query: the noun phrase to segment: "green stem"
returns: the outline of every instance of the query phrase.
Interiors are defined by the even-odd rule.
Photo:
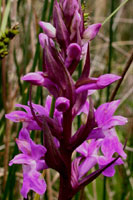
[[[52,118],[53,118],[54,111],[55,107],[55,99],[56,98],[52,97],[51,107],[49,116]]]
[[[109,44],[109,58],[108,69],[108,73],[111,73],[112,57],[113,51],[112,45],[113,39],[113,28],[112,30],[113,22],[113,18],[112,16],[110,20],[109,35],[110,39]],[[103,184],[103,200],[106,200],[106,183],[107,179],[108,178],[104,177]],[[106,100],[108,103],[109,99],[110,91],[110,86],[107,87],[106,96]],[[113,12],[114,8],[114,0],[112,0],[111,3],[111,13],[115,13]]]
[[[51,0],[49,11],[48,20],[49,22],[52,15],[53,8],[54,2],[54,0]]]
[[[118,10],[128,2],[128,0],[126,0],[120,4],[110,15],[106,18],[102,24],[102,27],[109,19],[110,21],[110,17],[111,19],[118,11]]]
[[[111,73],[112,58],[113,52],[112,41],[113,43],[113,28],[112,30],[113,22],[113,16],[110,20],[109,35],[109,55],[108,70],[107,72],[108,74]],[[109,99],[110,91],[110,86],[108,86],[107,89],[106,97],[106,101],[110,100]],[[112,0],[111,3],[111,14],[113,12],[114,8],[114,0]]]

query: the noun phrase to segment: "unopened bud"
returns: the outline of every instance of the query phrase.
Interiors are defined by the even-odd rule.
[[[56,36],[56,31],[55,27],[51,24],[46,22],[40,21],[39,24],[40,26],[43,30],[46,35],[51,38],[55,38]]]

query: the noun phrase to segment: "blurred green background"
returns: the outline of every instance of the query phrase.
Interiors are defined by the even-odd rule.
[[[15,124],[4,118],[5,113],[8,113],[14,110],[15,103],[19,103],[26,104],[28,100],[29,85],[21,82],[20,77],[30,71],[41,70],[42,66],[42,50],[38,42],[38,35],[41,30],[38,25],[39,20],[52,22],[52,16],[53,0],[0,0],[0,42],[4,40],[4,47],[0,47],[0,54],[3,58],[0,58],[0,101],[0,200],[19,200],[23,199],[20,195],[20,191],[22,184],[22,175],[21,166],[17,166],[8,167],[8,162],[18,151],[15,140],[22,124]],[[114,177],[106,179],[106,184],[103,176],[101,175],[72,199],[77,200],[133,200],[133,178],[132,174],[133,168],[133,122],[133,65],[131,65],[127,72],[115,98],[116,99],[122,99],[116,114],[118,115],[122,115],[128,118],[128,124],[123,127],[117,127],[117,132],[123,145],[127,137],[127,145],[125,150],[127,154],[127,160],[125,161],[123,166],[116,167],[116,173]],[[133,51],[133,1],[129,0],[106,24],[104,24],[95,40],[91,42],[90,50],[91,56],[91,75],[96,76],[109,72],[121,75]],[[84,9],[88,16],[86,20],[87,25],[94,23],[103,22],[110,14],[114,10],[124,1],[122,0],[85,0],[83,4]],[[48,187],[49,188],[45,195],[40,197],[40,199],[52,200],[56,200],[58,196],[58,188],[59,184],[58,175],[55,171],[51,170],[46,172],[46,179]],[[100,92],[96,92],[93,97],[96,106],[109,100],[110,96],[116,85],[115,82],[109,89],[105,89]],[[42,90],[39,86],[34,88],[33,101],[36,103],[44,104],[44,100],[47,94],[46,90]],[[3,40],[8,36],[4,33],[12,32],[15,26],[19,27],[19,33],[15,32],[13,39]],[[32,137],[39,142],[39,133],[32,133]],[[30,191],[28,198],[29,200],[34,198],[34,193]],[[8,50],[8,55],[4,57],[3,55],[3,51],[7,54]],[[78,71],[74,74],[75,78],[78,76]],[[84,116],[80,119],[84,121]],[[76,129],[76,125],[74,124],[74,129]]]

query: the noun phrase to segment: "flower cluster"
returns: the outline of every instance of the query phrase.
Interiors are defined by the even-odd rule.
[[[78,0],[60,0],[59,3],[55,0],[53,11],[53,25],[42,21],[39,23],[44,32],[39,35],[39,40],[43,50],[43,67],[42,71],[28,73],[21,79],[30,83],[32,88],[33,85],[45,87],[53,97],[55,102],[53,116],[49,115],[52,103],[52,97],[48,96],[45,102],[45,106],[39,105],[32,103],[30,98],[27,106],[18,104],[16,106],[24,109],[26,111],[14,111],[6,115],[7,118],[15,122],[22,122],[23,126],[16,141],[19,149],[22,153],[16,156],[11,160],[9,165],[16,164],[23,164],[23,185],[21,193],[26,199],[29,189],[33,190],[39,194],[43,194],[46,189],[46,185],[39,171],[48,168],[52,168],[60,173],[60,181],[59,200],[71,199],[81,188],[92,181],[101,173],[106,176],[113,176],[115,172],[114,166],[123,164],[121,157],[125,159],[126,155],[123,150],[122,144],[119,141],[115,128],[116,125],[124,125],[128,120],[121,116],[115,116],[114,114],[120,102],[119,100],[106,103],[101,105],[96,109],[94,108],[91,97],[91,94],[98,90],[102,89],[106,87],[119,79],[119,76],[112,74],[105,74],[98,77],[90,77],[90,59],[89,44],[96,36],[102,24],[96,24],[90,25],[85,30],[83,13],[81,6]],[[72,125],[74,118],[84,112],[87,116],[86,122],[74,133],[72,133]],[[30,137],[30,130],[38,130],[43,131],[43,145],[35,144]],[[84,59],[84,66],[80,78],[75,82],[72,77],[73,72],[75,71],[81,59]],[[87,175],[92,167],[99,165],[99,169],[94,172]],[[80,155],[72,160],[72,154],[75,150]],[[117,158],[113,157],[116,152],[119,156]],[[67,193],[69,197],[65,197]]]

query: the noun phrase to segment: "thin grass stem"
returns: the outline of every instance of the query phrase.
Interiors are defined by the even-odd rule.
[[[102,26],[105,25],[106,22],[110,20],[110,18],[112,18],[118,11],[118,10],[128,2],[128,0],[126,0],[120,4],[110,15],[106,18],[102,24]]]
[[[113,14],[111,18],[108,19],[110,19],[109,32],[109,56],[108,69],[108,73],[111,73],[112,57],[113,53],[112,41],[113,43],[113,28],[112,30],[113,23]],[[107,196],[106,191],[106,183],[107,179],[104,175],[103,186],[103,200],[106,200],[106,194]],[[106,100],[108,103],[110,92],[110,86],[108,86],[106,92]],[[114,9],[114,0],[112,0],[111,3],[111,13],[113,13]]]
[[[11,3],[11,2],[12,1],[8,0],[6,7],[4,11],[3,18],[2,17],[2,22],[0,32],[0,34],[4,32],[6,28],[7,23],[10,11]]]
[[[132,62],[133,62],[133,50],[127,62],[125,67],[121,76],[121,78],[118,82],[110,98],[110,101],[113,101],[117,93],[124,78],[127,72],[130,67]]]

